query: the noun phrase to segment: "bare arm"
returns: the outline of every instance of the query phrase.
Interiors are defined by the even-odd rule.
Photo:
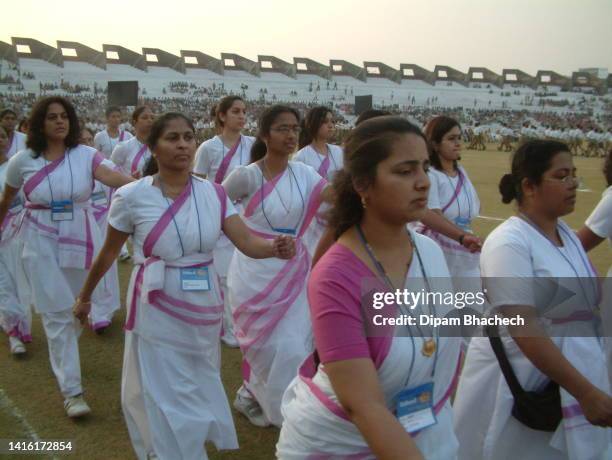
[[[372,361],[366,358],[359,358],[325,364],[325,369],[340,403],[350,419],[357,427],[377,458],[383,460],[419,460],[424,459],[410,435],[386,406],[376,370]]]
[[[134,178],[126,176],[103,165],[99,165],[94,172],[95,179],[108,186],[112,188],[118,188],[131,182],[134,181]]]
[[[592,232],[589,227],[585,225],[575,233],[581,242],[585,251],[587,252],[596,247],[605,239]]]
[[[295,244],[292,238],[287,236],[278,236],[273,240],[267,240],[253,234],[238,215],[233,215],[225,219],[222,230],[236,247],[236,248],[249,257],[257,259],[276,257],[287,259],[291,258],[295,253]]]
[[[4,191],[2,197],[0,201],[0,227],[4,220],[12,202],[19,190],[6,184],[5,183]]]
[[[587,419],[591,424],[606,427],[612,426],[612,398],[590,383],[565,357],[560,350],[540,326],[537,321],[535,309],[529,306],[501,307],[502,313],[506,316],[512,316],[519,315],[525,319],[525,326],[509,326],[508,329],[518,347],[533,364],[539,370],[574,396],[579,403]]]
[[[87,317],[91,308],[90,298],[97,285],[116,259],[120,252],[121,248],[130,234],[119,231],[109,225],[107,231],[106,239],[103,246],[93,264],[90,270],[87,278],[80,292],[79,297],[74,307],[74,315],[83,323],[87,321]]]

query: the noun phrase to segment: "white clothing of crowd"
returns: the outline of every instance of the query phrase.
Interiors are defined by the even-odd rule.
[[[375,458],[353,421],[338,416],[339,399],[322,367],[311,379],[302,375],[302,367],[315,350],[306,287],[316,246],[325,230],[323,194],[344,162],[342,147],[330,144],[326,155],[308,145],[295,154],[284,172],[270,180],[251,159],[252,137],[242,135],[234,145],[228,146],[219,135],[202,143],[197,150],[188,192],[171,202],[143,174],[153,154],[123,123],[116,138],[110,136],[105,126],[90,122],[87,127],[96,131],[93,148],[81,145],[67,152],[61,161],[50,162],[26,148],[25,137],[14,136],[6,165],[0,164],[0,191],[6,185],[21,190],[22,208],[16,208],[0,239],[0,324],[13,341],[27,342],[31,332],[30,301],[40,317],[48,340],[51,366],[67,405],[83,393],[78,344],[80,332],[70,310],[102,245],[107,227],[130,235],[135,266],[128,287],[125,350],[121,382],[122,408],[133,447],[138,459],[207,459],[204,443],[211,440],[219,450],[240,448],[220,370],[220,341],[239,344],[243,357],[243,381],[233,405],[244,413],[259,407],[261,426],[272,425],[282,428],[276,455],[283,460]],[[385,361],[378,369],[388,397],[406,386],[427,383],[426,374],[442,366],[432,391],[438,404],[434,424],[411,433],[426,458],[471,460],[524,459],[612,459],[612,430],[589,425],[572,395],[561,389],[564,418],[555,432],[535,432],[512,417],[512,397],[486,338],[471,339],[461,377],[456,373],[461,348],[451,337],[440,341],[440,361],[427,360],[404,338],[393,338]],[[519,217],[511,217],[489,234],[481,254],[472,254],[452,239],[417,225],[419,233],[411,233],[426,257],[410,266],[406,283],[426,272],[433,276],[458,278],[503,277],[596,277],[579,240],[563,221],[558,222],[564,249],[554,253],[540,233]],[[455,178],[432,168],[428,208],[440,211],[449,221],[468,232],[480,212],[480,200],[467,172],[461,165]],[[296,255],[292,260],[254,259],[237,250],[222,230],[225,220],[239,214],[252,233],[268,240],[285,233],[295,237]],[[600,389],[610,395],[610,345],[606,355],[599,339],[566,337],[555,342],[572,364]],[[106,282],[94,292],[91,324],[110,324],[117,308],[117,268],[115,264]],[[503,338],[511,363],[529,390],[536,391],[547,380],[520,351],[510,337]],[[586,223],[594,233],[612,241],[610,188]],[[503,126],[494,133],[499,136],[519,135],[567,140],[582,137],[582,131],[524,127],[519,133]],[[100,165],[138,179],[114,191],[94,179]],[[530,292],[497,292],[490,297],[491,308],[501,305],[538,305]],[[207,289],[203,292],[184,289],[188,269],[200,269],[206,272]],[[612,141],[611,134],[591,132],[583,137]],[[404,365],[411,355],[419,375],[413,377]],[[458,378],[459,384],[453,404],[449,395]],[[62,201],[69,201],[72,207],[56,209]],[[210,127],[200,120],[195,129]]]

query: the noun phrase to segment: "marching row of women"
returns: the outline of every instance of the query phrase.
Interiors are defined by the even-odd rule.
[[[390,326],[375,337],[369,336],[361,297],[363,280],[375,279],[379,290],[431,288],[452,290],[454,280],[480,285],[480,277],[557,277],[596,278],[586,251],[612,235],[610,188],[578,236],[560,219],[573,211],[576,199],[576,171],[566,145],[552,141],[530,141],[514,152],[511,171],[499,182],[503,202],[517,201],[517,213],[492,232],[483,244],[470,228],[480,209],[479,198],[460,161],[461,131],[457,122],[444,116],[430,120],[424,132],[404,119],[374,113],[361,117],[342,149],[327,142],[333,133],[333,115],[327,107],[312,108],[303,120],[292,107],[272,106],[261,115],[256,139],[242,135],[247,107],[239,96],[221,100],[215,114],[219,134],[197,148],[193,124],[181,113],[168,113],[155,118],[148,107],[137,108],[132,116],[136,136],[128,140],[109,109],[109,128],[91,145],[93,133],[82,130],[71,102],[59,97],[43,98],[32,111],[26,149],[0,157],[2,246],[0,261],[0,320],[14,352],[23,352],[30,336],[29,304],[40,314],[49,345],[50,361],[71,418],[91,412],[83,398],[78,343],[82,323],[102,332],[119,306],[116,259],[131,239],[134,267],[128,289],[121,394],[123,412],[136,455],[141,459],[207,459],[204,443],[211,440],[218,449],[238,449],[238,441],[220,373],[220,340],[241,348],[243,381],[232,405],[255,425],[281,427],[276,456],[281,459],[491,459],[495,458],[604,459],[612,457],[612,402],[604,342],[595,331],[595,319],[601,305],[596,282],[585,284],[580,328],[592,337],[570,337],[571,318],[551,326],[530,325],[530,337],[520,337],[510,327],[497,344],[487,338],[472,338],[463,364],[463,340]],[[489,304],[509,315],[541,309],[536,292],[496,291],[492,286],[487,292]],[[0,152],[8,151],[16,134],[0,129]],[[540,398],[553,395],[551,414],[533,410]],[[391,316],[402,313],[400,307],[387,310]],[[502,372],[500,354],[510,363]]]

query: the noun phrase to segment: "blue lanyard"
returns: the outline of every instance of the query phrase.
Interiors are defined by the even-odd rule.
[[[573,271],[580,285],[585,300],[588,301],[587,290],[585,289],[581,280],[582,278],[579,274],[576,268],[569,258],[560,249],[540,228],[523,213],[519,213],[519,216],[547,240],[564,259]],[[581,259],[581,261],[587,273],[592,275],[594,274],[590,266],[585,259],[580,249],[571,236],[562,226],[557,224],[557,228],[569,238],[567,238],[576,249]],[[599,289],[595,288],[596,292]]]
[[[293,232],[293,234],[296,234],[301,221],[304,214],[305,208],[305,204],[304,197],[296,177],[289,163],[287,166],[289,170],[295,181],[301,200],[301,212],[295,228],[290,228]],[[278,227],[274,227],[271,223],[268,217],[265,212],[264,201],[265,201],[264,190],[264,176],[262,170],[261,179],[261,185],[260,189],[261,193],[261,202],[262,212],[266,221],[272,230],[277,231]],[[291,186],[291,177],[290,179],[290,188]],[[276,189],[275,184],[273,189]]]
[[[333,157],[329,144],[326,143],[327,153],[334,167],[334,169],[338,169],[338,167]],[[323,164],[324,160],[320,158],[320,156],[319,152],[315,149],[313,145],[311,143],[310,148],[315,152],[316,156],[319,161],[319,167]]]
[[[69,153],[71,153],[67,150],[64,155],[64,159],[66,160],[67,158],[67,161],[69,168],[70,173],[71,185],[70,199],[72,202],[74,193],[73,190],[73,176]],[[51,172],[46,175],[49,187],[51,199],[52,204],[55,201],[53,197],[52,187],[51,185],[50,176]],[[43,157],[43,158],[45,162],[45,167],[47,167],[50,163],[47,159]]]
[[[356,229],[359,237],[366,250],[367,253],[377,270],[379,275],[392,290],[396,289],[381,263],[377,259],[362,230],[360,224],[356,224]],[[426,286],[427,292],[431,292],[431,288],[429,282],[420,253],[411,233],[407,230],[410,240],[416,254],[424,281]],[[406,388],[414,366],[416,351],[415,341],[410,326],[408,330],[410,334],[412,349],[412,356],[408,376],[404,385]],[[439,339],[439,335],[434,332],[435,348],[434,362],[431,374],[433,380],[438,359]],[[420,335],[424,340],[425,336],[417,322],[416,325]],[[406,315],[400,304],[398,306],[401,312]],[[432,305],[433,313],[436,313],[435,305]],[[410,313],[406,316],[412,316]]]
[[[466,183],[466,179],[458,168],[458,180],[461,180],[461,176],[463,176],[463,181],[460,192],[457,196],[455,201],[457,205],[458,209],[458,217],[461,218],[460,194],[465,194],[468,204],[468,214],[466,218],[467,220],[471,221],[472,203],[471,197],[467,190]],[[444,173],[451,187],[451,197],[453,193],[454,195],[454,190],[452,182],[449,176]]]
[[[166,195],[163,186],[161,179],[158,174],[158,178],[162,194],[166,201],[168,205],[168,209],[172,213],[172,218],[179,241],[180,247],[181,245],[182,257],[186,256],[185,255],[185,251],[181,236],[175,217],[174,213],[171,208],[171,204]],[[194,201],[197,217],[198,224],[199,244],[199,252],[202,252],[202,239],[200,219],[200,215],[198,207],[192,179],[191,176],[189,179],[191,183],[191,194]]]

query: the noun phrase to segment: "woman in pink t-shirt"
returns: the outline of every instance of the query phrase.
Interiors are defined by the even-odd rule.
[[[406,224],[421,218],[427,207],[427,196],[430,183],[427,174],[429,163],[425,139],[419,129],[404,119],[386,116],[368,120],[357,127],[346,142],[344,167],[334,178],[335,202],[329,217],[329,226],[334,230],[337,241],[318,262],[311,274],[308,290],[316,351],[303,365],[283,396],[282,411],[284,420],[277,448],[278,458],[285,460],[325,458],[360,459],[455,459],[458,445],[453,430],[449,397],[453,390],[458,369],[460,340],[441,337],[430,329],[404,326],[380,326],[381,321],[400,315],[444,314],[439,306],[416,304],[415,308],[366,302],[362,309],[362,293],[367,293],[365,301],[375,300],[381,292],[405,289],[412,291],[453,291],[442,250],[428,237],[407,230]]]

